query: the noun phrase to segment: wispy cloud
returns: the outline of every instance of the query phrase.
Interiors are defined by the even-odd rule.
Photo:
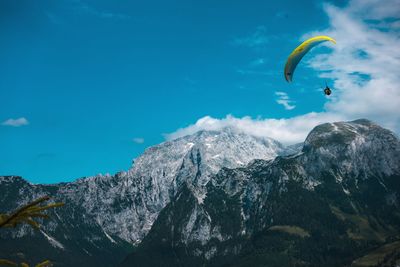
[[[320,73],[320,77],[327,77],[334,80],[334,97],[324,106],[328,112],[343,114],[347,118],[364,117],[372,119],[399,132],[400,126],[399,104],[400,100],[400,76],[397,72],[400,68],[400,51],[399,47],[400,34],[397,28],[389,23],[383,28],[374,28],[375,23],[369,19],[379,19],[383,21],[400,19],[400,0],[379,1],[375,0],[366,1],[356,0],[350,2],[346,8],[340,8],[327,4],[323,7],[330,19],[330,27],[324,31],[308,33],[307,36],[318,34],[323,34],[331,36],[337,40],[337,45],[333,47],[332,53],[313,57],[308,60],[308,65]]]
[[[94,16],[105,19],[117,19],[124,20],[132,18],[130,16],[125,14],[112,12],[101,10],[98,9],[82,1],[75,1],[76,4],[74,10],[79,14],[86,14]]]
[[[254,60],[249,63],[249,66],[252,67],[257,67],[261,66],[265,64],[265,59],[263,58],[258,58]]]
[[[265,26],[258,26],[255,31],[251,34],[245,37],[237,38],[233,40],[233,44],[235,45],[242,46],[246,46],[252,48],[257,48],[265,46],[269,41],[269,40]]]
[[[24,126],[29,124],[29,123],[27,119],[23,117],[16,119],[11,118],[9,119],[8,119],[3,122],[2,123],[3,126],[22,127],[20,126]]]
[[[275,94],[278,98],[276,100],[277,103],[281,105],[283,105],[286,110],[291,110],[295,108],[296,106],[292,104],[295,101],[292,101],[289,97],[287,93],[279,91],[275,92]]]
[[[279,13],[278,11],[275,15],[276,18],[282,18],[286,19],[290,16],[289,15],[287,12],[281,11]]]
[[[145,138],[139,137],[135,137],[137,138],[133,138],[132,141],[137,144],[143,144],[145,140],[143,139]]]
[[[55,14],[51,12],[46,12],[44,13],[45,15],[51,23],[58,25],[64,25],[65,23],[65,21]]]
[[[243,75],[258,75],[267,76],[276,75],[277,73],[276,71],[268,70],[263,70],[245,69],[237,69],[236,72]]]

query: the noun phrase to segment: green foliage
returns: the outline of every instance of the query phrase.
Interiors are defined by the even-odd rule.
[[[40,224],[34,219],[41,218],[47,219],[50,217],[42,212],[51,208],[63,206],[65,203],[53,203],[41,206],[40,204],[46,201],[50,200],[50,197],[44,196],[33,201],[21,207],[15,211],[9,214],[0,214],[0,227],[11,227],[15,228],[17,225],[25,223],[28,224],[35,229],[40,229]],[[4,266],[29,267],[29,265],[23,262],[19,264],[9,260],[4,259],[0,259],[0,266]],[[35,267],[48,267],[53,265],[48,259],[42,262],[35,265]]]
[[[39,224],[33,219],[38,218],[43,218],[47,219],[50,217],[46,214],[44,214],[41,212],[51,208],[63,206],[65,203],[54,203],[43,206],[39,206],[39,204],[46,201],[50,199],[50,197],[46,196],[40,198],[25,205],[9,215],[5,214],[0,214],[0,227],[15,227],[19,224],[24,223],[31,225],[34,229],[39,229]]]
[[[11,261],[4,259],[0,259],[0,266],[10,266],[15,267],[13,266],[17,267],[19,265]]]
[[[397,266],[397,263],[400,263],[400,241],[396,241],[382,246],[377,249],[358,259],[353,262],[352,267],[362,267],[389,266]]]
[[[0,266],[4,266],[19,267],[29,267],[29,265],[28,264],[23,262],[19,264],[16,263],[8,260],[2,259],[0,259]],[[49,267],[54,265],[50,262],[50,261],[46,260],[40,263],[35,265],[35,267]]]
[[[296,235],[304,238],[306,237],[310,237],[310,235],[307,231],[302,228],[297,226],[281,225],[276,225],[269,228],[270,231],[278,231],[285,232],[289,234]]]

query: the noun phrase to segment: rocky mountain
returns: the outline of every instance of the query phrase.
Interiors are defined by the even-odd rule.
[[[305,141],[301,151],[292,155],[279,156],[272,160],[254,160],[248,166],[235,168],[224,168],[207,183],[202,198],[198,198],[197,189],[190,183],[184,183],[167,206],[162,210],[150,231],[137,248],[119,266],[396,266],[400,264],[400,142],[393,133],[367,120],[357,120],[352,122],[343,122],[322,124],[312,130]]]
[[[277,141],[267,138],[258,138],[236,132],[229,127],[221,131],[203,131],[149,148],[134,163],[130,170],[113,175],[102,175],[81,179],[74,182],[49,185],[34,185],[17,176],[0,177],[0,212],[7,212],[31,200],[43,195],[53,196],[55,201],[61,201],[67,203],[64,207],[51,211],[51,221],[43,221],[43,229],[39,232],[25,226],[20,227],[15,231],[0,231],[0,258],[7,257],[31,260],[37,262],[49,257],[59,266],[112,266],[119,262],[135,245],[139,244],[151,228],[159,213],[181,189],[183,185],[190,185],[193,195],[200,202],[205,197],[206,187],[211,177],[217,173],[222,167],[233,168],[244,166],[254,159],[272,159],[279,155],[286,155],[293,152],[294,147],[286,148]]]

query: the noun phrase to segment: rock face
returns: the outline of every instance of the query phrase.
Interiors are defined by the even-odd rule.
[[[366,120],[323,124],[311,131],[304,143],[302,151],[292,155],[279,156],[273,160],[254,160],[248,166],[231,169],[224,168],[209,180],[203,193],[204,197],[199,199],[196,187],[189,183],[184,183],[173,199],[161,212],[149,233],[135,251],[124,260],[121,266],[344,266],[357,265],[373,250],[387,253],[369,266],[387,266],[400,259],[400,226],[400,141],[393,133]]]
[[[49,185],[33,185],[16,176],[0,177],[0,212],[5,212],[42,195],[54,196],[55,200],[65,202],[65,206],[51,212],[52,221],[44,222],[42,231],[36,232],[28,227],[21,227],[16,231],[2,231],[0,241],[0,257],[25,258],[37,262],[52,255],[52,259],[60,266],[114,266],[131,250],[133,245],[138,245],[151,228],[159,213],[181,189],[183,185],[189,185],[196,200],[200,202],[204,199],[208,182],[222,167],[234,168],[244,166],[254,159],[263,159],[270,160],[279,155],[284,155],[293,152],[293,148],[286,148],[277,141],[267,138],[258,138],[236,132],[229,128],[219,131],[203,131],[149,148],[135,162],[130,170],[113,175],[102,175],[78,180],[74,182]],[[24,252],[15,254],[17,250]]]
[[[257,138],[236,132],[229,128],[219,131],[203,131],[149,148],[135,162],[130,170],[112,175],[100,175],[66,183],[50,185],[34,185],[17,176],[0,177],[0,213],[9,211],[39,196],[50,195],[57,201],[65,202],[66,206],[49,211],[52,220],[44,221],[42,231],[35,231],[26,226],[0,231],[0,257],[34,264],[48,258],[58,266],[114,266],[122,262],[122,266],[345,266],[363,264],[363,256],[373,251],[386,251],[378,265],[390,264],[398,259],[400,228],[400,141],[393,133],[366,120],[323,124],[311,131],[304,143],[286,147],[269,138]]]

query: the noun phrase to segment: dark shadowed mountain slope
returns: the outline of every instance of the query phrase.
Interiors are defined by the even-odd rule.
[[[215,174],[223,167],[233,168],[243,166],[256,158],[271,159],[289,153],[283,145],[269,138],[259,138],[236,132],[229,128],[219,131],[203,131],[149,148],[137,159],[130,170],[113,175],[100,175],[71,182],[52,185],[33,185],[16,176],[0,177],[0,212],[8,212],[29,201],[40,196],[47,195],[53,196],[55,200],[65,202],[65,206],[51,212],[51,220],[43,222],[42,232],[35,231],[28,227],[19,227],[15,230],[0,231],[0,258],[9,257],[14,259],[25,258],[34,262],[49,258],[59,266],[114,266],[124,258],[133,247],[138,244],[150,229],[159,212],[167,205],[182,185],[187,183],[193,186],[196,196],[201,198],[205,191],[205,187],[211,175]]]
[[[393,133],[366,120],[323,124],[313,129],[305,140],[303,150],[295,155],[279,157],[271,161],[255,160],[245,168],[223,169],[211,179],[202,198],[198,197],[192,185],[188,184],[183,185],[172,201],[163,209],[149,233],[131,255],[124,260],[121,266],[345,266],[367,264],[363,266],[378,266],[399,261],[400,215],[400,141]],[[380,252],[380,258],[373,256]]]

